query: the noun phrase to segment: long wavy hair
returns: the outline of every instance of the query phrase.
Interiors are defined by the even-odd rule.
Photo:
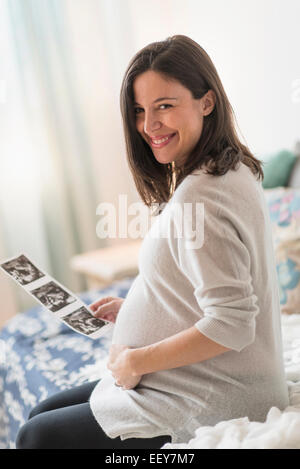
[[[209,56],[200,45],[185,35],[175,35],[163,41],[151,43],[136,53],[129,63],[122,82],[120,94],[120,104],[125,140],[128,164],[138,191],[144,203],[149,207],[159,204],[165,205],[184,178],[194,170],[200,168],[205,164],[207,174],[218,176],[224,175],[229,169],[235,169],[238,163],[242,162],[250,168],[253,173],[263,180],[264,176],[262,168],[263,162],[255,158],[246,145],[242,144],[237,134],[235,125],[236,121],[235,115],[214,65]],[[137,131],[134,104],[133,83],[136,77],[149,70],[160,73],[167,79],[175,79],[190,91],[194,99],[200,99],[210,90],[214,91],[216,98],[214,109],[210,114],[204,117],[203,129],[198,142],[182,166],[176,167],[176,163],[161,164],[156,160],[150,147]]]

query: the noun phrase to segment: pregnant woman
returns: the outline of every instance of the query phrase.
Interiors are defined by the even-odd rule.
[[[278,286],[269,217],[261,182],[263,175],[261,164],[241,142],[235,129],[233,112],[215,67],[206,52],[194,41],[184,35],[176,35],[163,41],[147,45],[133,57],[124,76],[120,98],[129,167],[142,200],[149,207],[158,207],[153,224],[143,240],[139,257],[139,275],[135,278],[126,298],[103,298],[90,305],[96,317],[105,318],[115,322],[106,373],[101,380],[58,393],[35,407],[18,435],[16,448],[159,448],[166,442],[187,443],[199,426],[214,425],[220,421],[248,416],[249,420],[263,421],[272,405],[283,410],[288,404],[288,394],[283,365]]]

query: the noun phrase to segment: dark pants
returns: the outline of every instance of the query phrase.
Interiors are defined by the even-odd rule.
[[[98,381],[93,381],[66,391],[62,391],[41,402],[31,412],[28,420],[21,428],[17,436],[16,445],[16,449],[152,449],[159,448],[166,443],[171,441],[171,437],[167,435],[147,439],[143,438],[137,438],[127,439],[123,441],[119,437],[112,439],[107,436],[95,419],[91,411],[89,402],[88,401],[92,392]]]

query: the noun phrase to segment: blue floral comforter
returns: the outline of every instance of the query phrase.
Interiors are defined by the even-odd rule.
[[[39,402],[61,390],[68,389],[101,376],[101,365],[107,358],[110,342],[110,338],[102,338],[94,340],[76,332],[71,329],[44,308],[38,305],[24,313],[20,313],[10,320],[0,332],[0,449],[15,448],[15,440],[19,428],[26,421],[30,411]],[[116,282],[104,289],[82,293],[78,295],[87,306],[100,297],[109,296],[125,297],[135,277],[129,277],[121,281]]]

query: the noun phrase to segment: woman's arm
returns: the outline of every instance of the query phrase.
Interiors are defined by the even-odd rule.
[[[194,326],[168,338],[145,347],[132,349],[124,345],[113,344],[110,349],[109,359],[107,367],[111,371],[117,385],[121,386],[125,389],[131,389],[137,386],[142,376],[147,373],[179,367],[203,361],[231,350],[213,341],[204,335]]]
[[[144,347],[133,349],[127,349],[128,355],[129,367],[133,376],[137,376],[161,370],[175,368],[203,361],[224,353],[231,350],[215,342],[204,335],[194,326],[163,340]]]

